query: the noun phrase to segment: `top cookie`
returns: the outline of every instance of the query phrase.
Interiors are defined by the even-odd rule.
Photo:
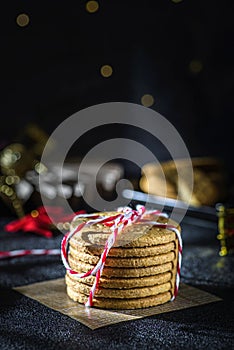
[[[175,241],[176,236],[175,233],[168,229],[157,227],[156,223],[167,223],[169,219],[157,216],[151,216],[150,219],[156,222],[155,226],[142,223],[136,223],[125,228],[118,236],[114,245],[108,254],[111,256],[135,256],[139,254],[139,249],[137,253],[137,248],[150,247],[167,244]],[[70,240],[70,246],[76,249],[86,248],[86,251],[94,255],[99,255],[103,248],[110,234],[110,229],[98,223],[96,226],[86,227],[74,235]],[[176,223],[170,220],[170,224],[172,224],[180,230],[180,226]],[[80,223],[75,221],[71,224],[75,226]],[[106,213],[100,213],[100,215],[104,215]],[[115,212],[107,214],[116,214]],[[136,249],[134,253],[132,248]],[[124,254],[123,247],[125,251]]]

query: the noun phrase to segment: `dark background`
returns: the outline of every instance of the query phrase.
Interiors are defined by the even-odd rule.
[[[1,4],[1,75],[2,89],[0,141],[2,145],[11,141],[28,122],[35,122],[49,134],[64,120],[77,111],[95,104],[114,101],[129,102],[141,104],[141,97],[145,94],[151,94],[154,98],[154,104],[150,107],[160,113],[174,125],[184,140],[192,156],[216,156],[223,159],[232,179],[234,171],[232,152],[233,131],[231,122],[233,113],[233,89],[234,35],[232,1],[210,1],[184,0],[177,3],[171,0],[99,1],[99,10],[90,14],[86,9],[86,1],[13,1]],[[94,144],[105,138],[120,136],[134,135],[134,130],[108,127],[108,130],[102,129],[95,130],[91,137],[83,137],[79,145],[79,152],[84,153]],[[100,67],[106,64],[112,65],[113,73],[108,79],[100,75]],[[28,14],[30,22],[26,27],[20,27],[15,20],[22,13]],[[136,138],[144,143],[147,138],[136,131]],[[165,158],[159,148],[157,156],[159,160]],[[149,137],[147,142],[151,144],[154,151],[154,143]],[[198,69],[193,69],[194,60],[198,65]]]

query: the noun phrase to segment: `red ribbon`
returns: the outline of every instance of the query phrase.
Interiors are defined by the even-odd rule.
[[[81,214],[86,212],[83,210],[79,211],[71,215],[65,215],[62,207],[46,207],[42,206],[21,218],[13,221],[4,226],[5,231],[10,232],[24,231],[25,232],[32,232],[43,236],[50,239],[53,235],[52,229],[55,228],[56,223],[63,223],[67,221],[71,221],[75,215]],[[50,217],[52,217],[54,222],[53,223]],[[49,217],[47,212],[49,212]]]

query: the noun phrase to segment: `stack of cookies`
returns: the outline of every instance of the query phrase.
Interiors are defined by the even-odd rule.
[[[110,249],[93,301],[93,306],[108,309],[133,309],[150,307],[165,303],[170,300],[174,294],[176,280],[178,253],[178,240],[175,232],[168,229],[151,226],[147,224],[133,224],[125,229],[118,237],[114,246]],[[109,228],[102,225],[98,224],[86,228],[74,235],[70,240],[70,245],[68,259],[71,268],[79,273],[83,273],[93,269],[98,262],[102,253],[106,241],[110,233]],[[91,287],[95,281],[95,276],[91,276],[80,278],[73,274],[67,272],[66,277],[67,293],[71,299],[83,304],[87,301]],[[157,217],[157,220],[165,223],[166,219]],[[178,224],[174,223],[177,227],[179,230]],[[76,221],[72,223],[76,226]]]

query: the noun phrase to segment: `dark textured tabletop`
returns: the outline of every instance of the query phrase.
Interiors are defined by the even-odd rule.
[[[206,220],[186,217],[182,223],[182,236],[184,244],[181,277],[181,281],[221,297],[221,301],[187,309],[148,317],[142,319],[120,323],[95,330],[90,329],[69,317],[51,309],[13,290],[12,287],[63,277],[66,272],[61,262],[60,256],[29,256],[0,260],[0,349],[116,349],[234,349],[234,304],[233,300],[234,284],[234,256],[219,257],[219,243],[216,238],[217,232],[217,223],[213,220]],[[59,248],[62,236],[58,234],[51,239],[47,239],[32,233],[7,233],[2,229],[9,218],[1,218],[0,223],[0,251],[5,250],[39,248]]]

